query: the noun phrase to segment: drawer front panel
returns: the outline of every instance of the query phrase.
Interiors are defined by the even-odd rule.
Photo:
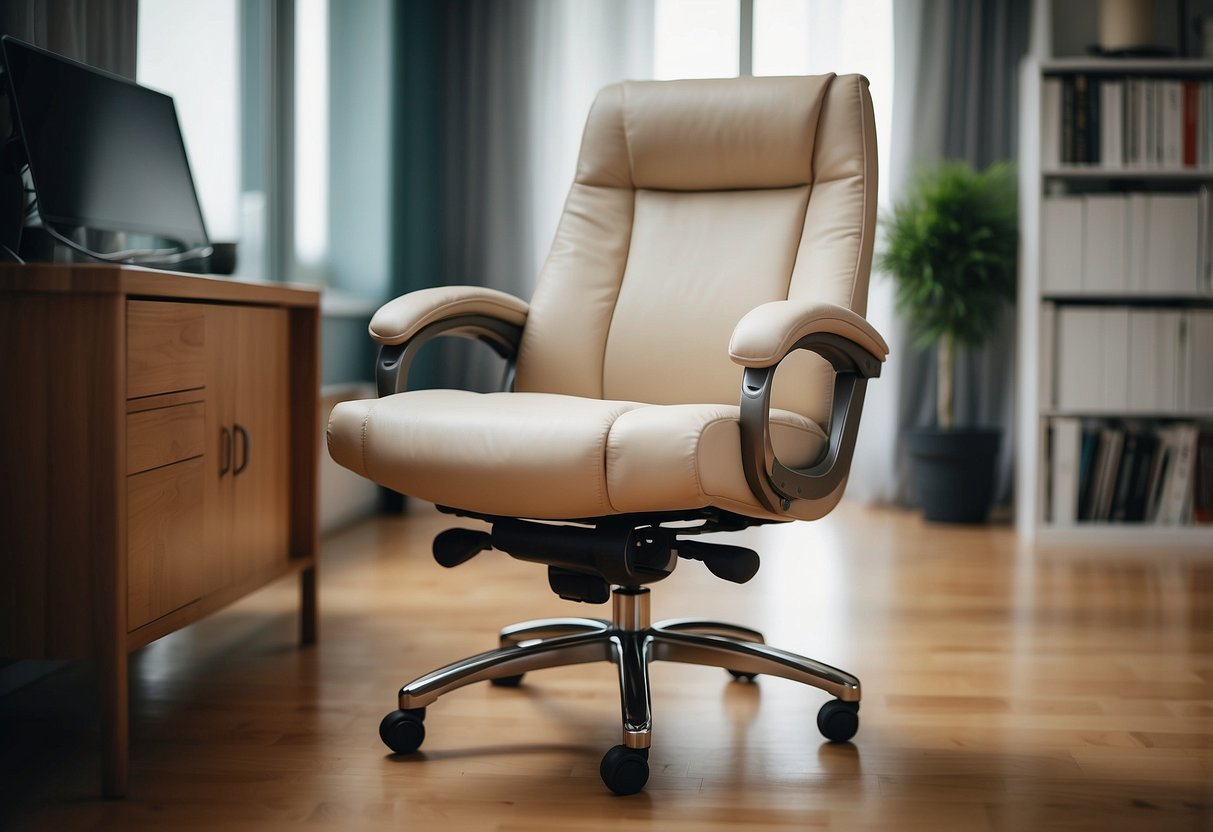
[[[206,306],[196,304],[150,301],[130,301],[127,305],[127,398],[135,398],[183,390],[202,388],[206,381]]]
[[[127,474],[133,474],[203,455],[205,448],[205,427],[206,407],[203,401],[127,414]]]
[[[200,598],[205,584],[206,574],[204,462],[201,457],[137,474],[128,478],[128,553],[127,588],[128,630],[132,630]]]

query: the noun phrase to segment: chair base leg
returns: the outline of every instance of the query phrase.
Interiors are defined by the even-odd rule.
[[[560,618],[540,619],[517,623],[503,628],[500,632],[500,645],[504,647],[535,639],[545,639],[563,635],[583,633],[601,633],[611,627],[611,622],[603,619],[568,617]]]
[[[815,660],[766,645],[761,633],[746,627],[699,619],[680,619],[649,624],[649,589],[615,589],[612,621],[588,618],[557,618],[529,621],[504,628],[500,634],[501,647],[447,665],[406,684],[399,692],[399,709],[407,711],[426,707],[445,694],[474,682],[516,677],[531,670],[609,660],[618,666],[623,730],[623,746],[632,749],[647,749],[651,743],[652,719],[648,665],[655,660],[715,666],[740,674],[777,676],[821,689],[845,703],[859,703],[861,693],[859,680],[851,674]]]

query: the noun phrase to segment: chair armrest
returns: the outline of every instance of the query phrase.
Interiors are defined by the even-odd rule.
[[[886,342],[867,321],[849,310],[833,304],[778,301],[762,305],[744,316],[735,329],[730,346],[731,359],[745,367],[741,386],[740,425],[743,470],[753,494],[767,510],[780,514],[787,513],[795,499],[818,500],[830,495],[845,482],[853,454],[867,381],[880,375],[880,366],[889,353]],[[828,444],[824,458],[807,469],[789,469],[776,458],[771,441],[769,419],[772,385],[778,365],[788,354],[800,349],[811,350],[828,360],[836,373]]]
[[[483,287],[467,286],[442,286],[414,291],[389,301],[377,311],[370,322],[369,331],[372,338],[382,345],[399,345],[412,338],[427,325],[456,316],[473,315],[489,317],[520,327],[524,324],[530,307],[527,302],[507,293]]]
[[[842,337],[862,347],[879,361],[885,361],[889,349],[883,338],[865,319],[849,309],[832,303],[787,300],[766,303],[752,310],[739,321],[732,336],[729,351],[734,362],[749,367],[764,367],[776,364],[792,351],[795,343],[811,333],[831,333]]]
[[[529,307],[526,302],[506,293],[482,287],[452,286],[419,290],[397,298],[381,307],[372,318],[369,329],[372,338],[381,344],[376,363],[376,383],[380,398],[406,389],[409,368],[417,353],[424,344],[441,335],[451,335],[480,340],[488,345],[508,362],[504,386],[511,384],[513,366]]]

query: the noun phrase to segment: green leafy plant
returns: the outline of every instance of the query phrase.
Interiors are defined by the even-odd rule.
[[[897,308],[907,316],[917,343],[924,347],[936,346],[938,378],[936,409],[940,429],[953,427],[952,385],[954,348],[980,346],[993,335],[1002,307],[1014,297],[1017,247],[1017,200],[1015,171],[1011,163],[998,163],[980,172],[961,162],[947,162],[919,172],[907,196],[881,221],[886,231],[886,245],[877,265],[895,277]]]

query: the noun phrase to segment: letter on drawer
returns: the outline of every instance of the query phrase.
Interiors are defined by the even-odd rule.
[[[206,375],[206,307],[197,304],[151,301],[129,301],[127,307],[127,397],[132,398],[205,387]]]
[[[127,414],[127,473],[132,474],[202,455],[205,450],[205,404],[201,402],[180,405]]]

